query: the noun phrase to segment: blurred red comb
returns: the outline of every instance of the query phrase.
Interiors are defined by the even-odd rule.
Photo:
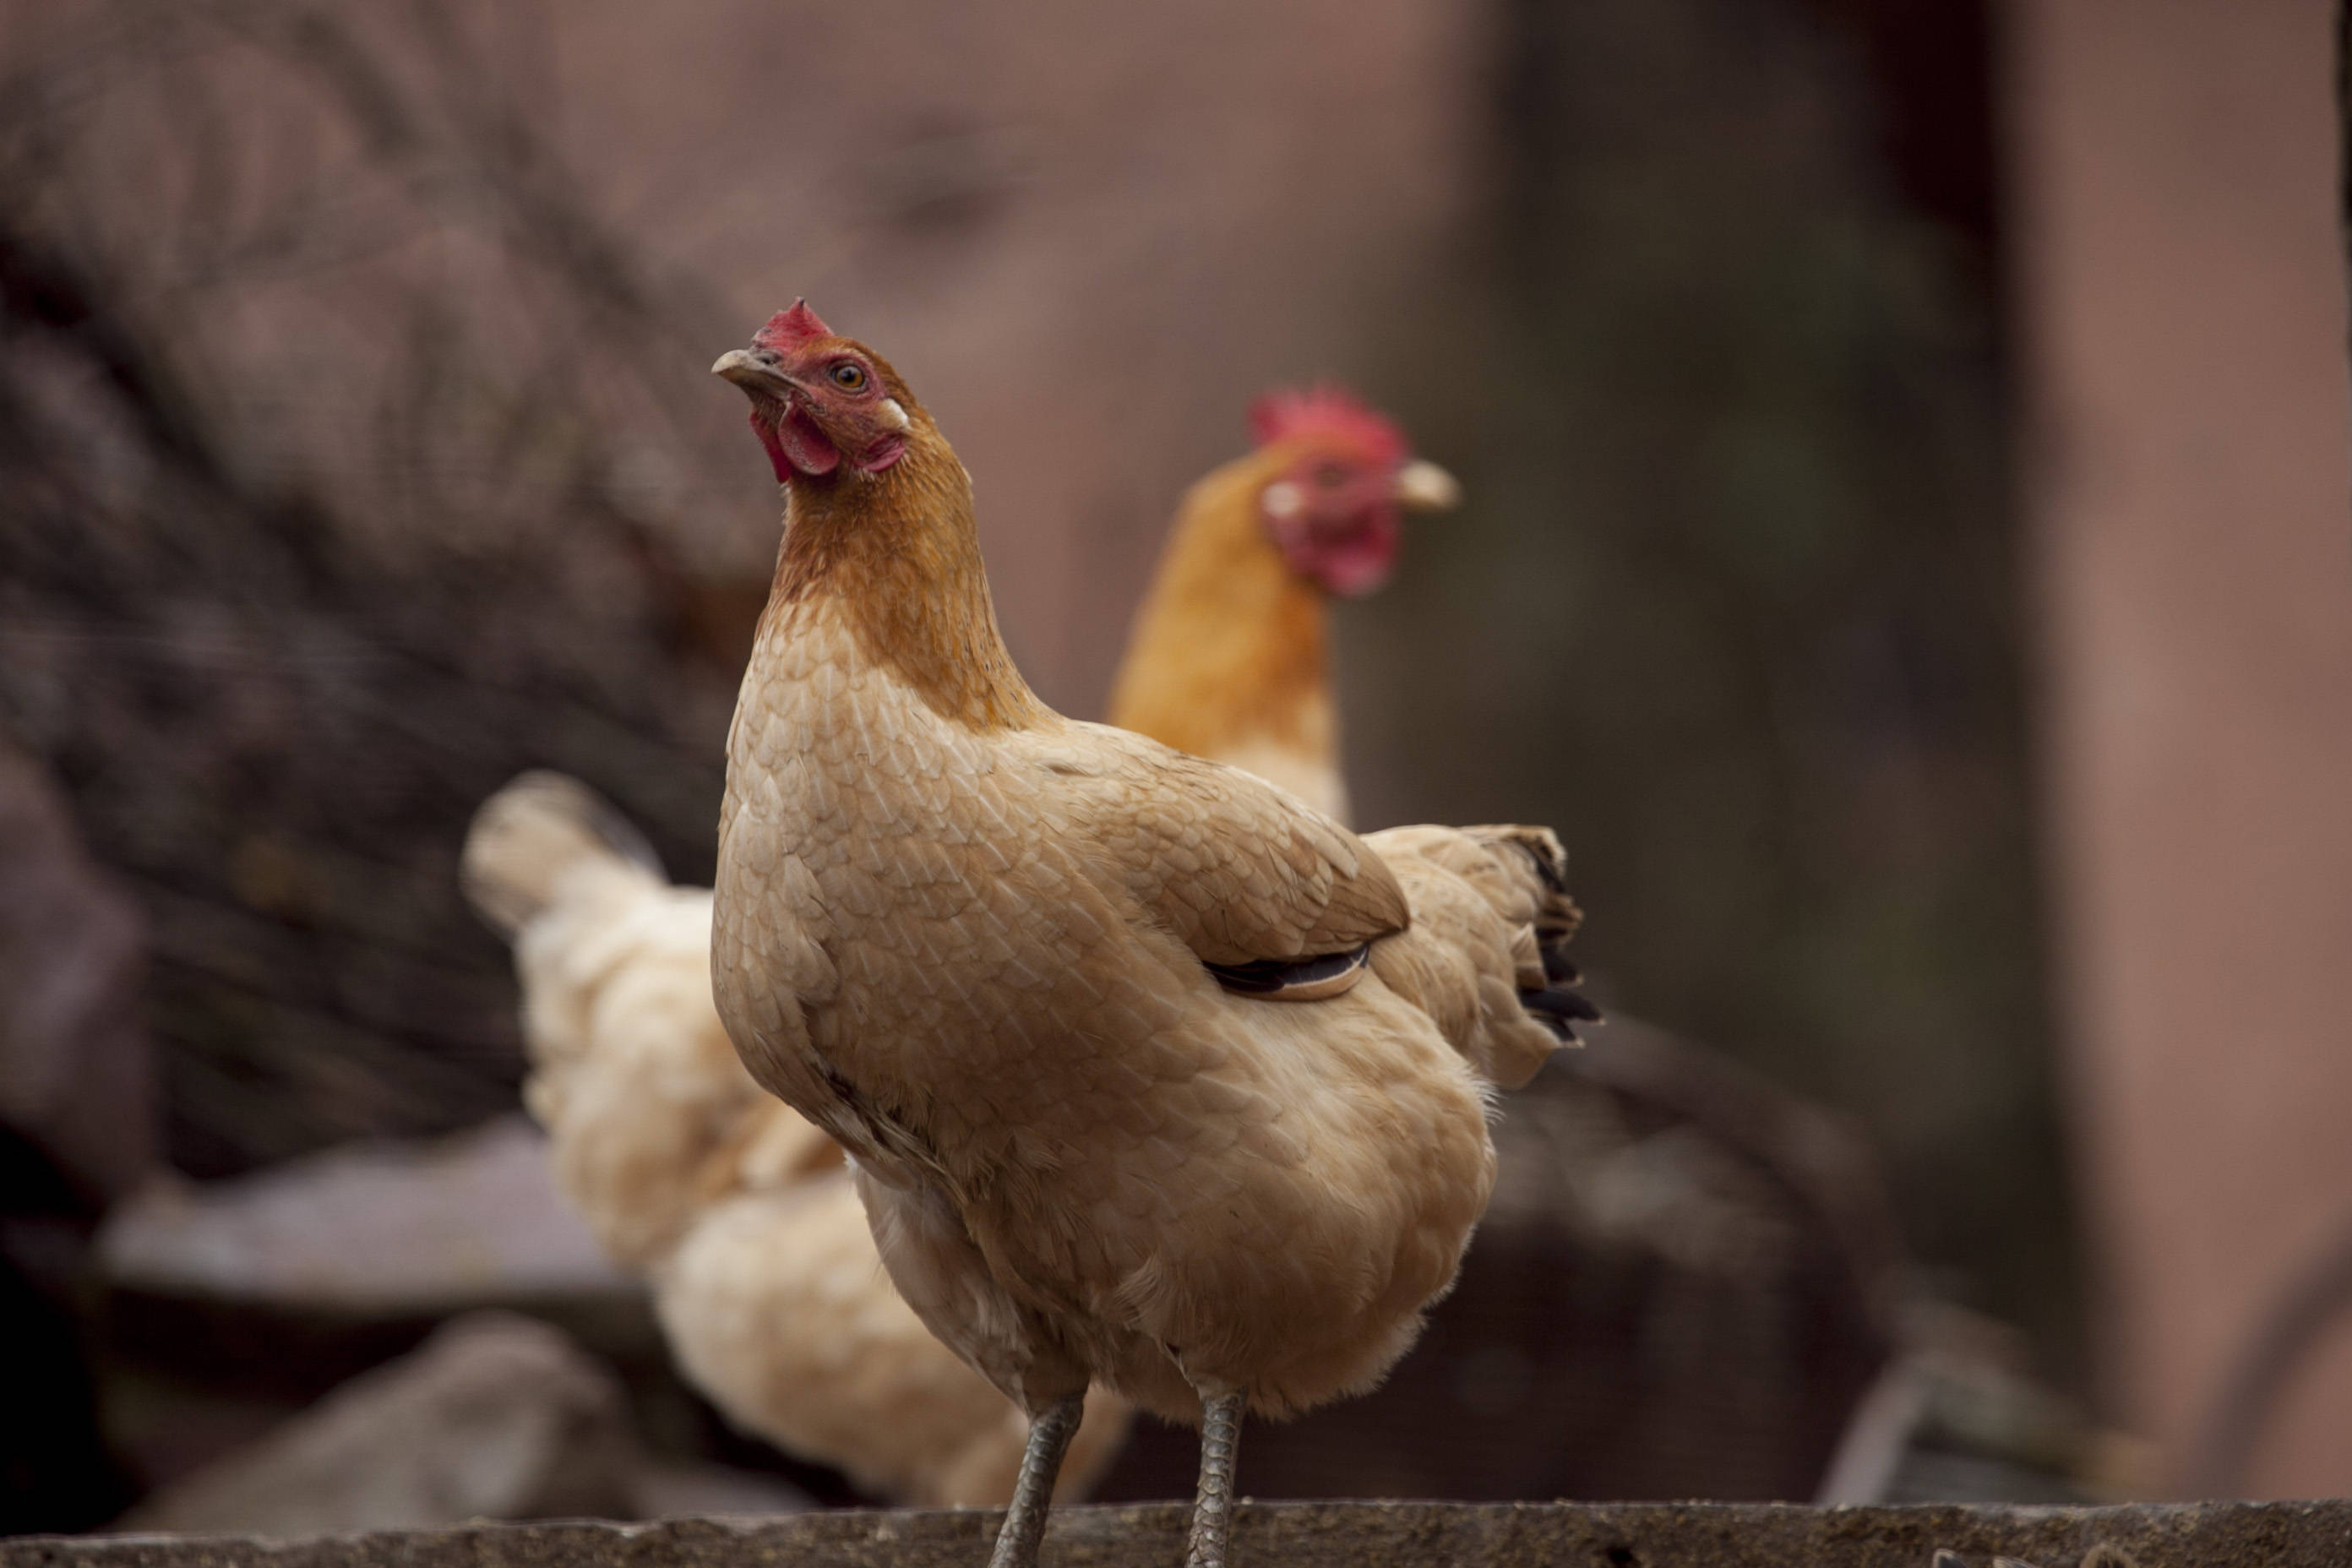
[[[784,350],[795,349],[814,339],[835,335],[809,307],[803,298],[786,310],[776,313],[755,333],[753,341],[757,346]]]
[[[1377,460],[1400,461],[1407,455],[1409,445],[1400,426],[1338,384],[1325,382],[1309,387],[1279,389],[1260,396],[1250,405],[1247,417],[1260,447],[1313,435],[1341,435],[1368,448]]]

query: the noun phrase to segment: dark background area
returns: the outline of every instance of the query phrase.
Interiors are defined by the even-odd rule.
[[[1181,485],[1240,447],[1244,402],[1272,381],[1346,374],[1465,482],[1467,508],[1415,531],[1396,583],[1338,617],[1349,767],[1362,821],[1552,821],[1574,853],[1588,966],[1610,1006],[1703,1040],[1858,1126],[1885,1164],[1907,1246],[1938,1291],[2025,1327],[2047,1377],[2083,1386],[2077,1254],[2054,1102],[2034,850],[1990,22],[1981,4],[1758,0],[1219,8],[1114,26],[1066,6],[976,23],[945,4],[836,17],[707,0],[654,33],[616,6],[90,3],[8,7],[0,58],[0,731],[61,784],[94,857],[134,897],[152,945],[145,990],[169,1165],[194,1178],[227,1177],[349,1139],[451,1131],[514,1106],[521,1068],[508,955],[457,901],[455,855],[473,806],[521,767],[562,767],[614,795],[686,880],[709,876],[723,733],[773,544],[775,501],[709,360],[799,291],[906,370],[973,468],[1009,639],[1048,699],[1094,712]]]
[[[1485,398],[1426,372],[1409,331],[1375,383],[1485,499],[1386,595],[1347,622],[1342,668],[1370,818],[1549,819],[1576,825],[1574,851],[1597,910],[1589,951],[1619,1004],[1712,1042],[1865,1122],[1889,1163],[1910,1240],[1961,1295],[2025,1322],[2063,1363],[2074,1281],[2052,1085],[2031,832],[2018,542],[2008,471],[1984,15],[1971,8],[1639,6],[1517,7],[1494,97],[1500,168],[1474,248],[1483,265],[1429,290],[1461,313],[1440,331]]]

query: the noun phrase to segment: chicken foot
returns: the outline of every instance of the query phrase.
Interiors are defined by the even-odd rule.
[[[1080,1424],[1084,1409],[1084,1394],[1072,1394],[1055,1399],[1033,1415],[1013,1497],[1005,1513],[988,1568],[1035,1568],[1054,1487],[1066,1453]]]
[[[1225,1568],[1239,1430],[1247,1398],[1244,1392],[1236,1390],[1212,1394],[1204,1393],[1199,1478],[1184,1568]]]

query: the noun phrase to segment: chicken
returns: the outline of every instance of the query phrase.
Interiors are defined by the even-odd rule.
[[[716,891],[711,974],[719,1012],[752,1076],[844,1143],[885,1266],[924,1322],[1030,1414],[1027,1454],[992,1559],[1001,1568],[1034,1564],[1050,1487],[1093,1384],[1203,1430],[1188,1562],[1223,1568],[1239,1426],[1245,1407],[1279,1415],[1370,1387],[1412,1342],[1426,1307],[1449,1286],[1495,1177],[1487,1096],[1525,1080],[1591,1007],[1551,976],[1575,921],[1559,843],[1542,828],[1405,829],[1363,840],[1255,775],[1049,710],[1019,677],[1000,637],[973,528],[971,478],[903,380],[867,347],[835,334],[801,301],[713,366],[751,397],[751,422],[787,496],[784,539],[730,732]]]
[[[560,1180],[614,1258],[656,1279],[659,1313],[683,1373],[736,1423],[795,1454],[847,1469],[867,1489],[914,1502],[1002,1503],[1010,1499],[1024,1422],[986,1384],[929,1340],[882,1277],[862,1213],[829,1140],[751,1082],[736,1059],[709,995],[709,893],[666,885],[649,848],[621,816],[575,781],[543,773],[518,780],[483,807],[467,853],[467,889],[488,921],[515,940],[535,1068],[526,1092],[551,1139]],[[1324,388],[1261,397],[1250,410],[1259,448],[1202,479],[1186,496],[1123,667],[1113,721],[1269,777],[1338,816],[1344,810],[1325,668],[1325,596],[1368,593],[1384,578],[1397,549],[1398,509],[1450,506],[1456,488],[1434,464],[1409,461],[1401,432],[1344,392]],[[1079,1493],[1117,1451],[1129,1422],[1126,1402],[1098,1388],[1060,1492]]]
[[[885,1278],[838,1144],[754,1083],[739,1061],[710,999],[710,892],[668,885],[650,848],[614,808],[573,780],[544,772],[519,777],[478,810],[463,855],[464,885],[478,911],[514,942],[531,1065],[526,1100],[550,1136],[557,1179],[612,1258],[651,1280],[658,1316],[684,1374],[736,1423],[793,1454],[838,1468],[876,1495],[929,1504],[1001,1505],[1012,1497],[1026,1429],[1022,1414],[928,1331]],[[1065,1489],[1079,1493],[1116,1452],[1129,1418],[1123,1403],[1104,1390],[1090,1405]]]
[[[1412,459],[1400,429],[1341,389],[1328,386],[1263,396],[1250,409],[1257,449],[1201,479],[1184,498],[1114,686],[1108,721],[1193,754],[1245,768],[1342,822],[1349,815],[1328,673],[1327,598],[1368,594],[1386,580],[1400,545],[1400,509],[1444,510],[1459,501],[1455,481],[1434,463]]]

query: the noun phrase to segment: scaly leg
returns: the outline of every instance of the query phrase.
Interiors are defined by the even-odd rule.
[[[1199,1480],[1189,1538],[1185,1568],[1225,1568],[1239,1430],[1247,1397],[1242,1390],[1204,1395]]]
[[[1005,1514],[988,1568],[1035,1568],[1054,1487],[1067,1447],[1080,1423],[1084,1406],[1083,1395],[1069,1395],[1053,1401],[1032,1417],[1014,1495]]]

